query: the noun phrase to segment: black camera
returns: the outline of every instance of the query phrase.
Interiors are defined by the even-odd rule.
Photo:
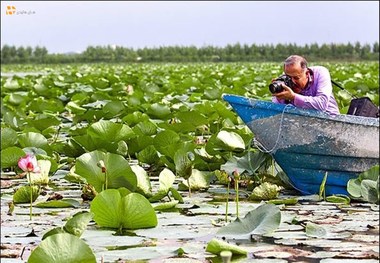
[[[283,83],[287,86],[291,88],[293,88],[294,85],[290,77],[289,77],[285,75],[282,75],[276,79],[269,85],[269,89],[272,94],[277,93],[279,93],[283,91],[284,89],[281,84]]]

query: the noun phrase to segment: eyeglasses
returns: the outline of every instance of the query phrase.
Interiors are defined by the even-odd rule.
[[[306,68],[302,73],[294,76],[291,76],[286,74],[286,76],[292,79],[292,81],[297,81],[301,79],[305,74],[306,72]]]

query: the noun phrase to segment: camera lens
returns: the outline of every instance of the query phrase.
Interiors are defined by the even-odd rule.
[[[269,89],[272,94],[274,93],[278,93],[282,91],[283,91],[283,86],[282,88],[281,82],[275,81],[277,82],[274,82],[269,85]]]

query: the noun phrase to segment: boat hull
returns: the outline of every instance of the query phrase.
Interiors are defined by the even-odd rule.
[[[360,173],[367,170],[373,166],[379,164],[379,119],[347,115],[331,116],[320,111],[299,109],[291,105],[285,105],[226,94],[222,96],[232,107],[254,134],[258,146],[263,151],[270,153],[289,178],[292,186],[303,194],[317,194],[324,177],[327,173],[327,179],[325,187],[326,195],[341,194],[347,194],[347,183],[350,179],[357,178]]]

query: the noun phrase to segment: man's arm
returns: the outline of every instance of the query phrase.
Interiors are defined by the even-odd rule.
[[[326,111],[328,107],[329,101],[332,91],[332,87],[330,74],[327,68],[322,67],[318,67],[318,69],[315,73],[314,78],[314,82],[310,88],[313,95],[307,95],[295,94],[294,105],[301,108],[310,109],[314,109],[324,111]]]

